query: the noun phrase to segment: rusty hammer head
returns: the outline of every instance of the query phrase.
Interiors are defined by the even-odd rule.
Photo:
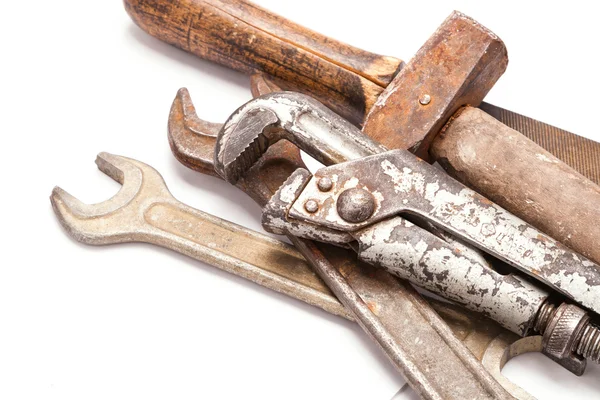
[[[137,24],[152,35],[201,57],[247,73],[264,73],[282,89],[311,95],[356,125],[363,125],[366,133],[389,148],[406,148],[426,158],[428,145],[458,108],[465,105],[477,106],[504,71],[507,64],[506,48],[498,37],[472,19],[458,12],[453,12],[407,65],[397,59],[369,53],[310,31],[245,2],[183,0],[176,2],[164,0],[125,0],[126,9]]]
[[[478,106],[491,88],[504,72],[508,62],[507,52],[503,42],[493,33],[472,19],[456,11],[451,14],[404,68],[400,71],[379,97],[364,120],[363,132],[389,148],[404,148],[426,159],[429,146],[434,138],[459,108],[466,105]]]

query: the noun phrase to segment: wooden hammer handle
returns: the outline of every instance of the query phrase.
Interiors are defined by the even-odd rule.
[[[445,131],[436,138],[430,148],[430,155],[437,161],[453,176],[516,215],[600,265],[600,187],[518,132],[501,123],[481,110],[467,107],[447,125]]]
[[[125,8],[136,24],[151,35],[200,57],[246,73],[263,72],[277,79],[283,89],[293,89],[315,96],[355,123],[361,123],[365,114],[402,64],[400,60],[367,52],[332,39],[307,29],[244,0],[124,0]]]

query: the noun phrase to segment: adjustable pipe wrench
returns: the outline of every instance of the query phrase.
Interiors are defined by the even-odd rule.
[[[583,373],[586,358],[600,360],[600,330],[590,322],[590,316],[583,308],[567,304],[555,305],[549,298],[547,287],[596,313],[600,310],[600,267],[451,178],[442,171],[404,150],[389,151],[317,101],[300,94],[287,92],[262,96],[242,106],[225,123],[218,136],[215,161],[219,174],[232,183],[258,160],[270,145],[282,139],[291,141],[329,167],[321,169],[312,177],[308,171],[299,169],[284,184],[264,209],[263,224],[267,230],[349,247],[355,250],[363,261],[383,267],[392,273],[494,319],[509,330],[524,336],[534,329],[544,334],[545,353],[575,373]],[[490,267],[471,246],[496,259],[496,269]],[[507,273],[515,268],[527,275]]]

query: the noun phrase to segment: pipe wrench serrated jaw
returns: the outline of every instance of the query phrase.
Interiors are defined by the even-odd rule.
[[[261,96],[247,103],[234,112],[224,124],[217,137],[217,144],[215,150],[215,170],[227,181],[235,184],[251,166],[255,164],[270,146],[283,139],[290,141],[322,163],[328,165],[339,163],[349,159],[354,159],[385,150],[383,146],[364,135],[358,129],[311,97],[293,92],[278,92]]]

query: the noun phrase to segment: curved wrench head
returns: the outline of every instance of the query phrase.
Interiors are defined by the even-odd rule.
[[[246,103],[237,109],[226,121],[217,136],[214,158],[214,168],[221,177],[232,184],[237,183],[254,164],[260,159],[270,146],[284,138],[285,130],[300,111],[304,103],[314,101],[307,96],[290,92],[276,92],[260,96]]]
[[[178,161],[187,167],[201,173],[221,178],[214,168],[214,155],[217,135],[224,124],[210,122],[199,118],[189,92],[186,88],[179,89],[171,107],[168,124],[168,139],[173,154]],[[282,90],[265,74],[257,73],[251,76],[251,89],[253,97],[257,97]]]
[[[173,154],[182,164],[190,168],[208,175],[219,177],[219,175],[215,172],[213,164],[215,143],[217,134],[221,128],[222,124],[214,123],[200,119],[197,114],[189,93],[186,88],[181,88],[177,93],[172,105],[169,116],[168,129],[168,137],[170,146]]]
[[[280,121],[276,114],[271,110],[261,107],[255,107],[256,100],[252,100],[236,111],[225,123],[217,139],[214,165],[217,172],[227,181],[233,184],[237,183],[245,174],[260,158],[265,153],[269,146],[279,140],[280,136],[269,137],[268,132],[282,130],[276,126]]]
[[[214,159],[217,133],[222,125],[208,122],[198,117],[187,89],[182,88],[178,92],[171,109],[168,127],[168,136],[172,151],[176,159],[185,166],[193,170],[221,178],[215,170]],[[302,161],[299,148],[288,141],[281,141],[267,148],[265,153],[237,184],[241,188],[260,204],[264,204],[281,185],[296,169],[305,167]],[[260,76],[256,76],[253,80],[253,93],[260,93],[273,88],[272,84],[266,84]]]
[[[159,173],[147,165],[127,158],[106,153],[101,153],[97,156],[96,163],[101,171],[123,185],[118,193],[108,200],[94,204],[85,204],[59,187],[55,187],[50,197],[53,208],[60,222],[72,237],[83,243],[96,245],[135,241],[135,226],[139,226],[140,210],[145,198],[153,196],[158,192],[168,191]]]
[[[233,184],[237,183],[265,153],[268,148],[282,139],[288,140],[317,160],[326,165],[334,164],[384,151],[387,149],[363,134],[360,130],[313,98],[299,93],[289,92],[276,92],[261,96],[245,104],[233,113],[225,123],[217,136],[214,165],[216,170],[224,179]]]

